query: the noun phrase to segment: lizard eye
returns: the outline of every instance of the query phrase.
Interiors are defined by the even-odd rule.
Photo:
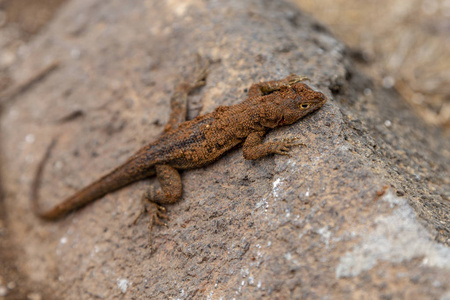
[[[309,103],[305,103],[300,105],[302,109],[306,109],[309,108],[310,104]]]

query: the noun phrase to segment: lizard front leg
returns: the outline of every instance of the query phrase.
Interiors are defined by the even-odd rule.
[[[305,76],[300,76],[292,74],[281,80],[273,81],[262,82],[254,84],[253,83],[248,92],[248,97],[250,98],[259,96],[263,96],[279,90],[283,87],[288,87],[302,81],[309,80],[309,78]]]
[[[156,189],[153,186],[146,191],[142,196],[143,208],[141,212],[134,221],[134,223],[146,212],[150,215],[149,232],[149,246],[152,247],[151,238],[152,229],[154,225],[167,226],[161,219],[168,219],[166,213],[166,209],[159,204],[171,204],[180,200],[182,192],[182,184],[179,172],[174,168],[168,165],[156,165],[156,175],[161,187]]]
[[[296,143],[292,142],[296,139],[290,139],[278,142],[272,142],[264,143],[262,142],[265,132],[263,131],[256,131],[258,132],[253,132],[248,135],[243,145],[243,155],[245,159],[250,160],[255,160],[261,158],[270,154],[289,155],[290,147],[302,145],[305,146],[303,143]]]

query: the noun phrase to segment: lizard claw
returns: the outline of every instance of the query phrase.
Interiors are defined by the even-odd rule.
[[[298,146],[302,146],[306,147],[307,145],[301,142],[294,142],[299,139],[298,137],[294,137],[292,138],[285,138],[281,141],[285,146],[289,147]]]
[[[288,87],[289,86],[291,86],[299,82],[307,80],[307,81],[311,81],[310,80],[307,76],[299,76],[295,74],[292,74],[287,77],[286,78]]]
[[[152,249],[152,241],[151,237],[153,228],[154,225],[163,226],[167,228],[168,227],[167,223],[162,221],[161,219],[168,220],[169,218],[166,212],[166,208],[148,200],[147,193],[142,195],[142,208],[140,212],[133,223],[134,226],[143,214],[148,213],[150,218],[148,227],[149,229],[149,234],[148,238],[149,244],[150,249]]]
[[[209,59],[202,58],[198,53],[196,59],[197,60],[196,64],[196,68],[195,72],[193,76],[194,80],[190,85],[190,89],[193,90],[203,86],[206,84],[206,78],[208,74],[208,70],[210,65],[210,63]]]
[[[163,226],[167,228],[168,227],[167,223],[163,222],[162,219],[166,219],[165,220],[169,219],[169,218],[166,213],[166,209],[163,207],[155,203],[151,202],[149,202],[146,209],[150,217],[148,228],[149,228],[148,239],[148,241],[150,249],[152,249],[152,233],[153,227],[154,225]]]
[[[291,147],[298,146],[305,146],[306,148],[306,144],[299,142],[294,142],[299,139],[296,137],[292,138],[286,138],[279,142],[275,143],[275,147],[273,153],[277,154],[282,155],[290,156],[289,152]]]

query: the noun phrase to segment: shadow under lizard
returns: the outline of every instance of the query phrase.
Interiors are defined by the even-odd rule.
[[[66,214],[134,182],[156,175],[161,188],[151,188],[143,194],[144,208],[135,221],[146,211],[150,215],[149,234],[149,243],[151,247],[151,232],[154,224],[168,226],[160,219],[168,219],[165,208],[161,204],[171,204],[180,200],[182,193],[182,184],[179,170],[194,169],[213,163],[226,152],[242,143],[244,159],[255,160],[270,154],[288,155],[290,147],[302,144],[289,140],[263,143],[264,134],[271,129],[292,124],[321,107],[327,100],[324,95],[301,82],[308,78],[295,75],[291,75],[281,80],[264,82],[253,84],[248,91],[248,98],[239,104],[228,106],[220,106],[214,111],[183,123],[186,116],[186,100],[189,92],[205,84],[206,70],[202,69],[197,75],[194,84],[183,83],[177,86],[171,101],[172,113],[168,123],[158,139],[139,150],[121,165],[66,199],[61,203],[48,210],[41,210],[38,201],[38,192],[44,167],[56,140],[48,147],[46,154],[39,165],[32,187],[31,198],[35,214],[44,219],[53,220],[62,217]]]

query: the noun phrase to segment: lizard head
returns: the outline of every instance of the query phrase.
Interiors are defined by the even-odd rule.
[[[314,90],[306,84],[299,82],[288,87],[284,87],[277,92],[273,93],[275,108],[278,112],[278,116],[276,120],[269,118],[262,124],[266,127],[273,128],[285,125],[289,125],[294,123],[307,115],[323,106],[323,105],[327,100],[326,96],[322,93]]]

